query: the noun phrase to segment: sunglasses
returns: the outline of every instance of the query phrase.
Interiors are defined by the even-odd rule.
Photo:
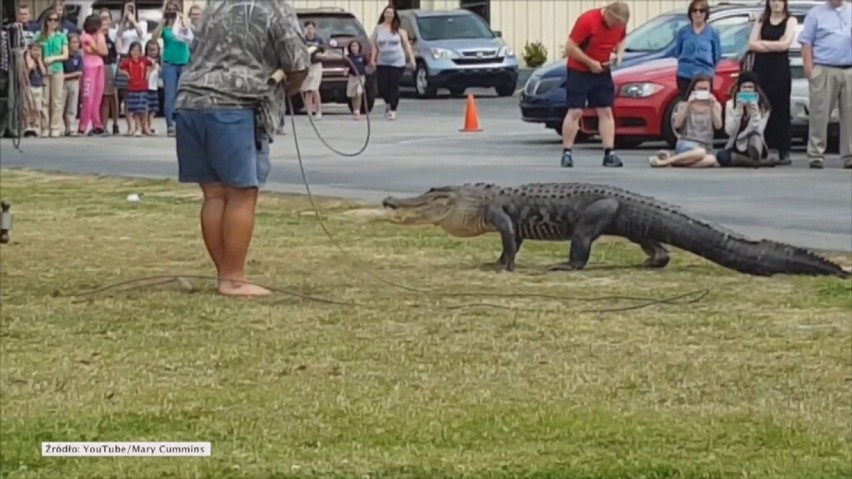
[[[700,13],[706,13],[706,9],[702,8],[695,8],[691,10],[693,11],[691,12]]]
[[[58,22],[59,20],[59,18],[48,18],[47,22]]]

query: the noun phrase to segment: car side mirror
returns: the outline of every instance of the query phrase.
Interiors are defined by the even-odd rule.
[[[498,37],[502,38],[502,31],[496,30],[492,32],[494,33],[496,37]]]

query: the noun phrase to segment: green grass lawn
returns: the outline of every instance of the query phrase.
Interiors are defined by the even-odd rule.
[[[125,291],[112,290],[85,297],[74,294],[137,277],[168,274],[211,275],[197,222],[200,201],[196,189],[171,182],[82,177],[1,170],[0,197],[11,202],[15,220],[11,243],[0,246],[2,290],[0,474],[3,478],[243,478],[302,477],[439,478],[443,477],[534,478],[847,478],[852,476],[852,281],[790,277],[755,278],[728,271],[680,250],[667,269],[658,271],[635,268],[645,257],[637,245],[612,240],[596,244],[589,270],[569,273],[547,272],[548,266],[566,259],[568,244],[524,243],[515,273],[496,273],[481,266],[499,257],[499,238],[454,239],[435,228],[402,228],[371,218],[340,201],[322,200],[324,216],[344,255],[326,238],[306,198],[263,195],[249,269],[254,280],[305,294],[364,306],[328,304],[282,294],[256,301],[216,296],[213,282],[194,278]],[[41,458],[41,441],[211,441],[214,454],[205,458]],[[642,305],[636,300],[581,301],[577,298],[616,295],[662,298],[702,288],[711,290],[700,302],[609,312],[588,310]],[[396,285],[445,292],[489,292],[490,297],[449,297],[401,289]],[[544,293],[576,298],[568,301],[498,294]],[[138,205],[125,201],[130,192],[143,195]]]

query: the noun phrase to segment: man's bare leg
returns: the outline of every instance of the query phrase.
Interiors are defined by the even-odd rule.
[[[226,200],[221,228],[221,235],[223,239],[224,254],[218,289],[221,294],[235,296],[259,296],[270,295],[270,291],[262,287],[246,283],[245,267],[247,254],[252,238],[255,219],[255,211],[258,194],[258,188],[238,188],[224,187]]]
[[[611,108],[596,108],[598,119],[599,132],[601,139],[602,145],[604,149],[614,149],[615,129],[615,125],[613,113]]]
[[[223,223],[226,201],[225,191],[221,184],[217,183],[200,185],[204,195],[204,199],[200,214],[201,226],[204,242],[208,252],[216,267],[217,276],[221,276],[222,268],[224,257],[224,248],[222,232],[223,230]]]

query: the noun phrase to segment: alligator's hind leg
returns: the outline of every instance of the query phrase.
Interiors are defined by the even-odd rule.
[[[655,241],[647,239],[644,239],[636,241],[648,256],[647,260],[643,264],[643,266],[651,268],[664,268],[669,263],[670,259],[668,252],[663,245]]]
[[[583,212],[574,229],[571,239],[568,262],[559,264],[550,269],[566,271],[583,269],[588,262],[592,243],[604,233],[616,218],[619,206],[618,200],[613,198],[599,199],[588,206]]]

